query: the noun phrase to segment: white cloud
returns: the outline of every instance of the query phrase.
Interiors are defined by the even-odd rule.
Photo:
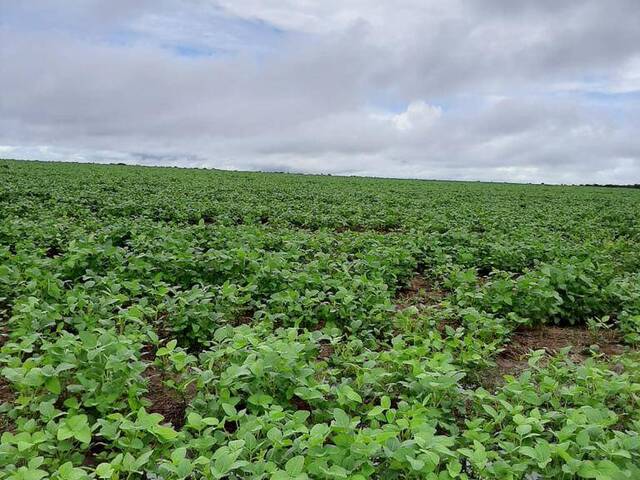
[[[442,114],[442,108],[435,106],[431,106],[423,101],[414,101],[409,104],[406,111],[392,116],[391,120],[397,130],[403,131],[412,130],[418,127],[427,127],[432,125]]]

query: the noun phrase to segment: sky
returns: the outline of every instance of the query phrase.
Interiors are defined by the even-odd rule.
[[[80,0],[0,0],[0,157],[7,158],[156,165],[411,178],[559,183],[640,183],[640,1],[634,0],[397,0],[390,2],[367,0]]]

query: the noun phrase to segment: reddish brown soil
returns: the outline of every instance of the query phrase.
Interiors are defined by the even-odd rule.
[[[497,371],[500,375],[517,375],[528,368],[526,357],[529,352],[536,350],[545,350],[548,355],[556,355],[562,348],[570,347],[569,357],[576,362],[581,362],[590,356],[589,351],[591,346],[597,345],[602,353],[608,356],[620,354],[624,351],[619,334],[615,331],[601,331],[595,336],[587,329],[575,327],[542,326],[534,328],[520,328],[513,333],[510,341],[496,359]]]
[[[373,232],[381,234],[384,234],[402,231],[400,227],[396,226],[376,226],[354,225],[348,226],[341,226],[336,228],[335,233],[356,232],[358,233],[363,232]]]
[[[9,315],[7,310],[2,308],[2,304],[0,301],[0,348],[8,341],[9,337],[9,326],[8,328]]]
[[[362,232],[366,230],[364,226],[356,225],[352,226],[341,226],[336,228],[335,230],[337,233],[352,232]]]
[[[234,319],[233,324],[234,326],[247,325],[253,323],[254,319],[254,313],[252,310],[251,312],[247,312],[238,317]]]
[[[317,324],[311,329],[315,331],[319,331],[321,330],[325,327],[326,323],[326,320],[324,319],[320,319],[317,323]]]
[[[57,245],[52,245],[47,249],[45,253],[46,257],[50,258],[54,258],[59,256],[62,253],[60,249]]]
[[[236,432],[238,428],[238,425],[236,421],[232,421],[226,420],[224,426],[224,430],[228,433],[232,434]]]
[[[411,306],[415,306],[419,308],[423,308],[429,306],[438,305],[446,295],[444,291],[435,287],[430,283],[421,275],[416,275],[411,280],[407,286],[399,290],[396,300],[397,309],[403,309]]]
[[[331,357],[334,351],[333,346],[329,343],[326,341],[321,341],[317,358],[318,361],[325,361]]]
[[[149,362],[152,362],[156,355],[156,348],[154,345],[150,344],[146,344],[142,346],[141,355],[141,360]]]
[[[295,410],[303,410],[311,412],[313,410],[312,409],[308,402],[294,395],[291,400],[291,404],[297,409]]]
[[[10,385],[6,380],[0,377],[0,403],[8,403],[13,401],[15,397]]]
[[[172,333],[170,327],[167,322],[168,316],[168,312],[164,311],[164,312],[159,313],[155,322],[155,332],[161,340],[171,338]]]
[[[165,379],[161,371],[154,366],[146,368],[145,375],[149,381],[147,392],[144,397],[152,403],[147,410],[151,413],[158,413],[163,415],[165,421],[171,424],[175,429],[181,429],[185,422],[185,413],[188,403],[188,399],[183,397],[173,389],[164,384]],[[195,393],[192,388],[187,394],[188,398],[193,396]]]
[[[83,463],[84,466],[89,467],[95,467],[101,462],[97,459],[101,453],[105,451],[105,443],[101,442],[92,441],[88,449],[85,453],[85,457]]]
[[[515,331],[510,344],[510,351],[516,353],[526,353],[530,350],[545,349],[549,354],[554,354],[566,347],[572,347],[572,354],[581,354],[592,345],[598,345],[603,353],[610,355],[616,355],[623,352],[623,348],[620,343],[621,339],[617,331],[610,330],[600,331],[595,335],[587,329],[575,327],[542,326],[534,329],[519,329]]]
[[[15,397],[14,393],[11,388],[9,383],[0,377],[0,404],[5,403],[11,403],[14,401]],[[10,419],[3,414],[0,414],[0,433],[7,431],[14,431],[14,426]]]

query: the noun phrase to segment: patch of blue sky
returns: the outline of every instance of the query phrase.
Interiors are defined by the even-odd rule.
[[[216,14],[200,19],[193,19],[193,25],[185,25],[185,32],[181,32],[177,35],[184,41],[174,42],[179,48],[175,49],[178,54],[189,56],[209,55],[216,52],[249,52],[253,51],[260,52],[276,49],[287,36],[286,32],[274,26],[262,21],[241,19],[237,17],[231,17],[224,15]]]
[[[116,46],[131,46],[141,41],[145,37],[139,33],[132,30],[126,30],[122,29],[120,30],[115,30],[107,33],[104,39],[109,45]]]
[[[371,110],[380,111],[396,114],[405,112],[410,102],[404,99],[394,98],[376,93],[371,96],[368,101],[368,105]]]
[[[628,102],[640,102],[640,90],[631,90],[633,91],[617,92],[587,91],[580,94],[587,99],[597,103],[614,104],[628,104]]]
[[[555,92],[549,96],[563,99],[597,108],[603,112],[608,111],[610,115],[616,115],[631,109],[636,109],[640,103],[640,90],[618,91],[611,87],[609,82],[602,81],[597,84],[587,85],[577,89]]]
[[[627,92],[583,92],[580,96],[584,102],[596,109],[600,115],[618,123],[620,126],[624,126],[630,118],[637,118],[637,112],[640,105],[640,91],[631,91]]]
[[[291,41],[293,35],[274,26],[261,21],[248,20],[217,14],[196,20],[191,24],[183,24],[180,29],[166,36],[149,35],[146,41],[157,44],[162,48],[167,49],[179,56],[189,58],[231,56],[237,54],[253,56],[258,59],[266,57],[281,50],[285,42]]]
[[[224,50],[201,46],[181,45],[174,45],[172,46],[165,46],[164,48],[171,50],[177,55],[182,57],[193,58],[207,57],[228,55],[231,52]]]
[[[49,31],[54,30],[68,35],[105,43],[115,47],[129,47],[137,45],[145,45],[169,50],[181,57],[206,57],[236,53],[263,56],[278,50],[283,42],[290,40],[296,35],[264,21],[256,19],[247,19],[229,15],[218,9],[207,7],[195,12],[175,11],[170,9],[158,12],[152,16],[141,16],[130,21],[121,20],[118,24],[109,24],[100,29],[95,25],[88,25],[81,21],[75,10],[71,9],[72,14],[65,16],[65,9],[24,7],[15,4],[0,15],[0,26],[29,31]]]

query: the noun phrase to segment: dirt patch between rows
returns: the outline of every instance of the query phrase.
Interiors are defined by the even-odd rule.
[[[305,411],[312,412],[313,410],[309,403],[306,401],[295,395],[294,395],[291,400],[291,404],[295,407],[296,410],[301,411],[301,410]]]
[[[318,354],[315,360],[320,361],[326,361],[331,358],[334,352],[334,348],[330,341],[326,339],[322,339],[319,341]],[[321,331],[325,327],[326,323],[325,319],[320,319],[316,325],[313,328],[314,331]]]
[[[234,319],[231,323],[234,327],[236,327],[242,325],[250,325],[254,322],[254,318],[255,312],[253,311],[249,311],[240,315]]]
[[[320,361],[325,361],[329,359],[333,354],[334,350],[333,346],[327,341],[325,340],[326,341],[321,341],[319,347],[319,352],[317,356],[317,360]]]
[[[8,309],[1,308],[3,305],[2,299],[0,299],[0,347],[4,346],[4,345],[9,339],[10,334],[8,325],[9,319],[9,313]]]
[[[2,378],[0,378],[0,405],[5,403],[9,404],[13,403],[15,399],[15,395],[9,383]],[[14,431],[14,426],[10,419],[4,414],[0,413],[0,433],[7,431]]]
[[[440,304],[446,295],[446,292],[440,289],[435,286],[421,275],[415,275],[410,281],[408,285],[400,289],[396,296],[396,309],[400,310],[411,306],[415,306],[419,309]]]
[[[143,397],[152,403],[146,410],[150,413],[160,413],[164,418],[165,422],[169,423],[176,429],[181,429],[185,423],[185,414],[189,399],[195,395],[195,388],[189,389],[187,393],[188,398],[182,397],[178,392],[163,383],[166,379],[161,370],[154,366],[150,366],[145,371],[144,375],[149,381],[146,394]]]
[[[570,347],[569,357],[576,363],[582,362],[591,356],[590,351],[595,350],[600,352],[607,356],[613,356],[623,353],[624,349],[618,332],[611,330],[600,331],[595,334],[584,328],[549,326],[544,325],[534,328],[520,328],[514,331],[509,342],[495,360],[499,375],[517,375],[528,368],[527,355],[533,350],[545,350],[548,355],[557,355],[563,348]]]
[[[357,225],[345,225],[334,228],[336,233],[343,233],[352,232],[361,233],[365,232],[382,234],[395,233],[399,233],[403,231],[401,227],[397,225],[379,225],[375,226]]]

